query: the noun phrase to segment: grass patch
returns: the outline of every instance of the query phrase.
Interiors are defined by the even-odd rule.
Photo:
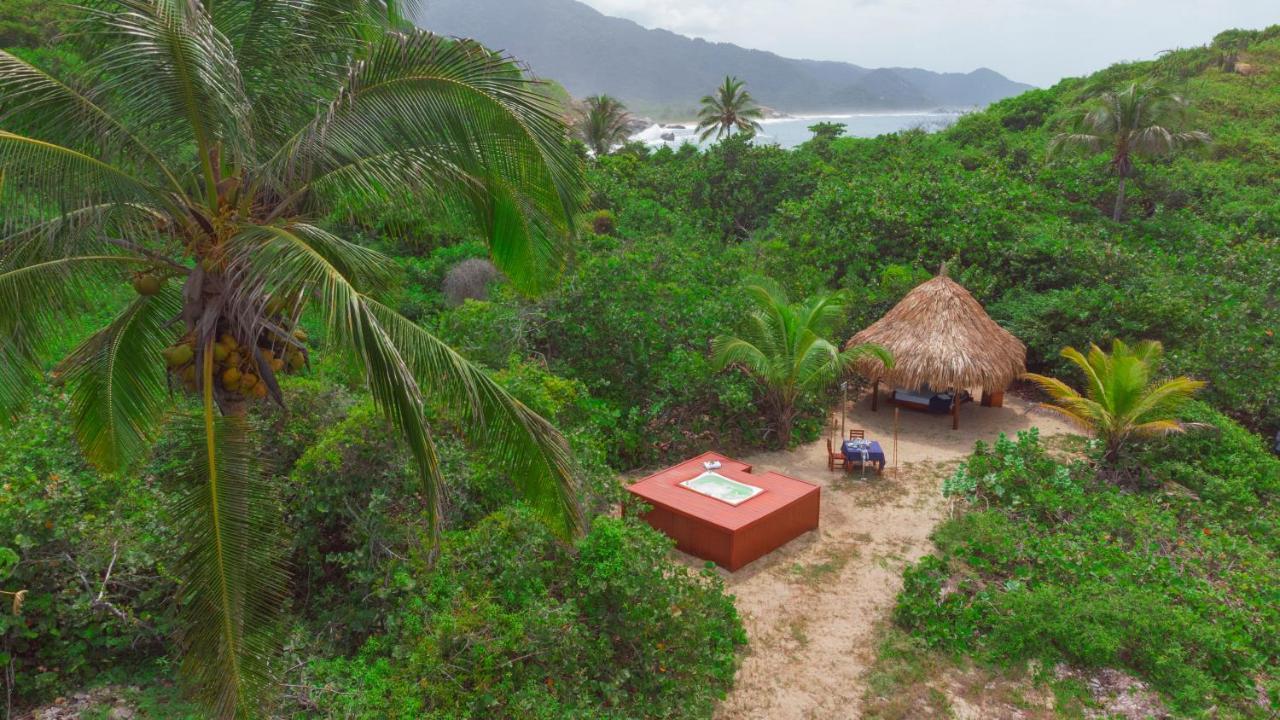
[[[813,563],[794,563],[789,569],[789,575],[803,585],[813,588],[819,587],[825,583],[837,577],[851,560],[860,556],[860,551],[856,545],[849,544],[824,548],[821,554],[821,559]],[[865,540],[871,540],[869,534]]]
[[[1085,685],[1075,678],[1059,679],[1051,673],[1035,673],[1034,667],[1002,668],[975,662],[969,658],[930,648],[927,643],[896,627],[888,626],[881,630],[876,659],[867,676],[867,690],[863,700],[863,717],[867,720],[913,720],[919,718],[979,717],[1017,717],[1029,720],[1047,720],[1059,718],[1084,718],[1088,710],[1096,707]]]

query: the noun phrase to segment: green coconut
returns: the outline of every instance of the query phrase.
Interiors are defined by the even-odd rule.
[[[184,343],[162,350],[162,354],[170,368],[178,368],[191,362],[194,356],[194,352],[191,346]]]
[[[153,296],[159,293],[163,286],[163,281],[155,275],[149,273],[145,273],[140,275],[135,276],[132,282],[133,287],[138,294],[144,296]]]

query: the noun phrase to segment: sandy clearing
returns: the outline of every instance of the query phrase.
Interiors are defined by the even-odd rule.
[[[716,720],[794,720],[859,718],[864,675],[875,657],[875,626],[888,617],[900,585],[902,567],[932,550],[929,534],[947,512],[939,484],[979,440],[993,441],[999,434],[1039,427],[1045,437],[1073,431],[1063,421],[1035,410],[1025,402],[1007,396],[1005,408],[995,409],[966,405],[961,412],[961,430],[952,432],[950,418],[905,411],[900,413],[899,476],[888,469],[883,477],[827,471],[825,439],[789,452],[766,453],[743,458],[759,471],[774,470],[823,486],[820,528],[735,573],[721,572],[743,618],[751,642],[732,691],[716,712]],[[892,454],[893,408],[872,414],[868,397],[851,407],[846,427],[861,427]],[[687,563],[698,565],[700,560],[680,554]]]

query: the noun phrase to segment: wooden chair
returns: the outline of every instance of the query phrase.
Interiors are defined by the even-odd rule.
[[[834,471],[838,464],[841,469],[845,469],[845,465],[846,459],[842,452],[838,452],[834,451],[831,439],[829,437],[826,442],[827,443],[828,463],[828,469]]]
[[[849,439],[865,439],[865,430],[861,429],[849,429]]]

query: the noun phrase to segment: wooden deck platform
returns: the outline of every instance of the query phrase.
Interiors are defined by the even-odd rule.
[[[818,527],[820,488],[816,485],[772,472],[753,475],[751,466],[713,452],[708,452],[645,478],[629,486],[629,491],[653,508],[642,517],[651,525],[674,539],[679,549],[734,571],[780,547],[800,535]],[[679,485],[704,473],[704,462],[719,461],[722,465],[714,472],[727,478],[762,489],[760,494],[736,506]]]

